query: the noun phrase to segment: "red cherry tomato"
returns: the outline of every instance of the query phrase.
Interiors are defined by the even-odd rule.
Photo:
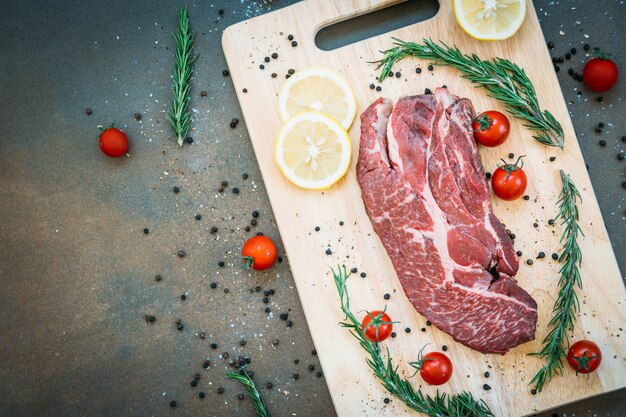
[[[614,86],[618,78],[618,66],[611,60],[610,60],[608,55],[601,55],[600,57],[594,58],[586,63],[583,70],[583,81],[592,91],[599,92],[603,92],[608,90]]]
[[[102,152],[108,156],[113,157],[119,157],[127,153],[129,147],[129,143],[127,135],[119,129],[111,127],[102,131],[99,138],[99,145]]]
[[[601,349],[594,342],[587,340],[580,340],[571,346],[567,354],[567,360],[572,369],[576,370],[576,373],[588,374],[596,370],[600,364],[602,359]]]
[[[510,130],[510,123],[507,117],[498,111],[490,110],[479,115],[472,124],[472,128],[475,139],[481,144],[488,147],[495,147],[504,143],[508,138]]]
[[[382,311],[376,310],[367,313],[363,319],[361,325],[366,338],[373,342],[380,342],[386,340],[391,335],[393,327],[393,323],[389,315]]]
[[[410,365],[416,369],[420,374],[424,381],[431,385],[441,385],[449,381],[453,372],[453,366],[451,360],[444,354],[440,352],[430,352],[422,356],[422,352],[424,348],[422,348],[419,353],[417,362],[410,362]]]
[[[247,267],[256,270],[264,270],[270,268],[275,262],[277,252],[274,242],[268,237],[260,235],[261,236],[254,236],[246,241],[242,249],[242,255]]]
[[[519,167],[518,164],[522,157],[519,157],[515,164],[509,164],[505,162],[504,165],[499,166],[492,174],[491,182],[494,193],[501,199],[509,201],[515,200],[523,196],[527,186],[527,177],[525,173],[522,169],[523,163]]]

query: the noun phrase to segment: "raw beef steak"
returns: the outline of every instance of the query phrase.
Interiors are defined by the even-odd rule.
[[[513,279],[518,269],[517,256],[503,226],[492,212],[489,191],[477,148],[470,127],[474,112],[471,102],[449,94],[447,90],[440,88],[435,93],[401,98],[394,104],[388,99],[377,99],[361,116],[361,133],[357,176],[368,215],[393,264],[404,291],[416,309],[435,325],[461,343],[485,353],[505,353],[513,347],[534,339],[537,318],[536,301]]]

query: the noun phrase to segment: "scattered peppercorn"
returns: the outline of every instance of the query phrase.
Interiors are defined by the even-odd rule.
[[[239,400],[243,400],[245,397],[245,395],[243,393],[239,393],[238,395],[237,393],[237,397]]]
[[[549,41],[547,44],[547,45],[549,49],[553,49],[555,45],[553,41]]]
[[[87,115],[91,115],[93,112],[91,108],[86,108],[85,110],[85,114]]]
[[[207,96],[207,92],[203,90],[200,92],[200,96],[202,97],[206,97]]]
[[[186,300],[187,296],[186,294],[182,294],[180,297],[181,300],[184,301]]]
[[[286,326],[288,327],[292,327],[293,323],[291,320],[289,320],[286,322]]]
[[[264,62],[268,63],[269,61],[270,63],[270,57],[266,57],[268,56],[264,57]]]
[[[287,38],[287,39],[291,41],[292,39],[293,41],[294,37],[292,34],[289,34]]]
[[[196,387],[198,383],[198,381],[194,379],[195,380],[192,380],[190,384],[192,387]]]
[[[491,172],[486,172],[485,176],[486,176],[487,179],[490,179],[492,176]]]
[[[295,72],[295,70],[293,69],[288,69],[288,73],[289,75],[293,75]]]
[[[357,273],[358,269],[355,267],[354,266],[351,270],[351,273]]]
[[[220,395],[224,393],[224,391],[225,391],[223,387],[218,387],[217,390],[217,394],[221,394]]]
[[[375,90],[375,86],[372,82],[369,86],[369,88],[373,90],[374,88]]]
[[[484,377],[487,378],[489,378],[490,374],[488,371],[484,373]]]
[[[418,75],[419,74],[422,72],[422,69],[419,67],[417,67],[415,71]]]
[[[553,219],[549,219],[548,222],[549,225],[554,225],[554,221]]]
[[[528,265],[532,265],[534,262],[532,259],[528,259],[526,262]]]
[[[314,365],[313,364],[309,364],[307,368],[310,372],[314,371],[315,369]]]
[[[321,371],[317,371],[316,373],[316,377],[320,378],[323,375]]]
[[[183,250],[179,250],[177,253],[178,257],[180,257],[181,258],[186,256],[186,252]]]
[[[215,282],[212,282],[210,285],[211,288],[214,289],[218,286],[217,285]]]
[[[382,88],[381,86],[376,86],[376,88],[375,88],[377,92],[379,92],[383,89]]]
[[[606,142],[605,140],[601,140],[597,143],[599,143],[599,146],[604,147],[606,146]]]
[[[172,190],[173,190],[174,193],[178,193],[180,192],[180,188],[176,186],[174,186]]]
[[[442,351],[444,351],[444,352],[448,350],[448,347],[445,345],[442,346]]]
[[[224,11],[223,9],[219,9],[218,12],[219,15],[224,15]]]
[[[427,320],[426,323],[427,326],[431,326],[433,324],[431,322]]]
[[[571,55],[570,53],[566,53],[565,55],[565,59],[567,60],[571,59]]]
[[[624,158],[625,158],[623,153],[620,152],[617,156],[617,159],[620,160],[624,160]]]
[[[532,395],[536,395],[537,391],[534,387],[533,389],[530,390],[532,391],[530,391]]]
[[[559,72],[560,71],[560,67],[558,65],[554,65],[554,68],[555,72]]]
[[[535,222],[534,224],[533,222],[533,227],[536,228],[538,228],[539,224]]]
[[[247,88],[243,88],[242,91],[243,93],[247,93],[248,92]]]
[[[177,402],[173,400],[171,401],[170,402],[170,407],[175,408],[177,406]]]
[[[264,297],[262,300],[262,302],[266,304],[269,303],[269,299],[268,297]]]
[[[363,279],[364,278],[366,277],[366,273],[365,272],[361,272],[360,275]]]
[[[405,332],[408,333],[412,332],[411,331],[411,330],[408,326],[406,329],[405,327]]]
[[[222,71],[222,75],[224,76],[228,76],[229,74],[229,70],[225,69]]]
[[[556,160],[556,157],[554,156],[552,156],[548,159],[552,162]]]
[[[144,318],[145,319],[147,323],[154,323],[156,321],[156,317],[153,315],[145,315]]]
[[[514,158],[514,153],[509,153],[508,156],[510,159]]]
[[[265,69],[265,65],[264,64],[260,64],[259,67],[259,69],[264,70]]]
[[[157,275],[153,278],[156,279],[154,280],[158,282],[162,280],[162,276],[161,275]]]
[[[523,255],[522,251],[519,251],[519,249],[516,253],[518,257],[521,257]]]
[[[327,255],[331,255],[332,254],[332,250],[329,248],[327,248],[325,252]]]
[[[427,67],[429,71],[433,71],[434,68],[433,65],[428,65],[428,67]]]
[[[490,390],[491,390],[491,389],[490,385],[486,384],[484,384],[483,387],[483,389],[487,391]]]
[[[392,332],[391,335],[392,338],[395,338],[397,336],[396,332]]]
[[[298,44],[298,42],[294,40],[294,41],[291,42],[291,46],[294,47],[296,47]]]
[[[402,77],[401,76],[401,71],[400,73],[399,71],[395,73],[395,77],[398,78]]]
[[[315,229],[316,233],[318,231],[320,231],[320,227],[318,226],[316,226]]]
[[[577,53],[577,52],[576,48],[572,47],[570,50],[570,53],[573,55]]]
[[[432,92],[429,88],[425,88],[424,94],[432,94]]]
[[[598,96],[596,100],[598,102],[603,102],[603,98],[602,96]]]
[[[545,252],[541,251],[540,251],[537,256],[537,259],[541,259],[545,258]]]
[[[385,300],[389,300],[390,299],[390,295],[391,294],[388,293],[384,294],[384,298]]]
[[[209,360],[205,360],[203,364],[203,368],[208,369],[210,366],[210,362]]]
[[[390,399],[386,397],[386,399],[385,397],[383,401],[386,405],[387,404],[390,402]]]

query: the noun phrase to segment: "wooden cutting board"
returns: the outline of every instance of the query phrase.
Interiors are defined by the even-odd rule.
[[[387,310],[400,324],[396,325],[397,337],[386,343],[401,372],[407,371],[407,362],[416,359],[419,348],[429,342],[428,350],[441,350],[444,344],[456,368],[451,381],[439,390],[451,393],[467,390],[486,401],[496,416],[525,415],[626,386],[626,296],[622,280],[532,2],[528,0],[528,11],[524,24],[515,36],[503,42],[480,42],[469,37],[456,24],[450,0],[441,1],[439,13],[432,19],[328,52],[317,48],[313,39],[320,28],[399,1],[353,0],[332,1],[308,0],[234,25],[223,33],[223,46],[246,122],[308,322],[338,416],[416,416],[395,398],[385,406],[383,399],[389,396],[366,365],[364,352],[349,333],[337,324],[343,318],[330,267],[341,263],[367,273],[365,279],[356,274],[348,282],[353,312],[387,306]],[[563,125],[566,145],[563,151],[538,144],[518,120],[512,119],[512,133],[507,143],[497,149],[480,149],[485,169],[492,172],[500,158],[510,153],[527,155],[525,168],[530,180],[528,189],[529,201],[504,202],[494,198],[494,212],[516,235],[516,249],[523,251],[517,280],[538,301],[539,317],[536,339],[503,355],[484,355],[459,344],[433,326],[427,326],[405,296],[388,257],[365,212],[355,174],[360,128],[358,117],[349,131],[354,145],[352,166],[344,179],[327,191],[307,191],[294,187],[282,175],[273,159],[274,139],[281,125],[276,100],[288,70],[314,66],[332,67],[345,75],[356,93],[359,114],[380,95],[393,98],[417,93],[445,84],[453,94],[470,98],[477,110],[503,109],[502,105],[460,77],[457,70],[437,67],[433,72],[426,70],[428,61],[407,59],[393,69],[403,76],[384,81],[381,93],[369,88],[378,72],[367,62],[380,58],[379,51],[391,47],[391,37],[419,41],[425,37],[456,45],[465,53],[477,53],[481,58],[506,57],[522,66],[534,83],[543,108],[549,109]],[[581,308],[573,339],[589,338],[599,344],[604,354],[601,368],[589,378],[577,377],[569,370],[546,386],[542,394],[532,395],[527,385],[544,362],[526,354],[540,350],[557,290],[558,264],[549,256],[558,250],[561,227],[547,224],[557,213],[555,204],[561,185],[558,170],[563,167],[572,177],[582,194],[581,225],[586,237],[579,242],[583,252]],[[280,57],[266,64],[262,60],[276,51]],[[293,34],[299,45],[293,48],[286,36]],[[547,253],[546,259],[535,259],[539,250]],[[435,389],[424,385],[423,390],[433,395]],[[412,379],[415,387],[422,383],[419,377]],[[418,76],[414,70],[418,66],[424,69]],[[483,391],[483,384],[490,384],[491,390]],[[526,265],[526,259],[534,259],[534,265]],[[392,294],[389,300],[382,299],[385,293]]]

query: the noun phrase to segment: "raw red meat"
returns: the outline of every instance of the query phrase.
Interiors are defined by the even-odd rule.
[[[513,279],[518,269],[518,259],[503,226],[492,212],[489,191],[478,151],[470,127],[475,113],[470,101],[452,95],[441,87],[433,94],[403,97],[394,104],[388,99],[377,99],[361,116],[361,134],[357,176],[368,215],[393,264],[404,291],[416,309],[435,325],[461,343],[485,353],[505,353],[513,347],[534,339],[537,317],[537,302]]]

